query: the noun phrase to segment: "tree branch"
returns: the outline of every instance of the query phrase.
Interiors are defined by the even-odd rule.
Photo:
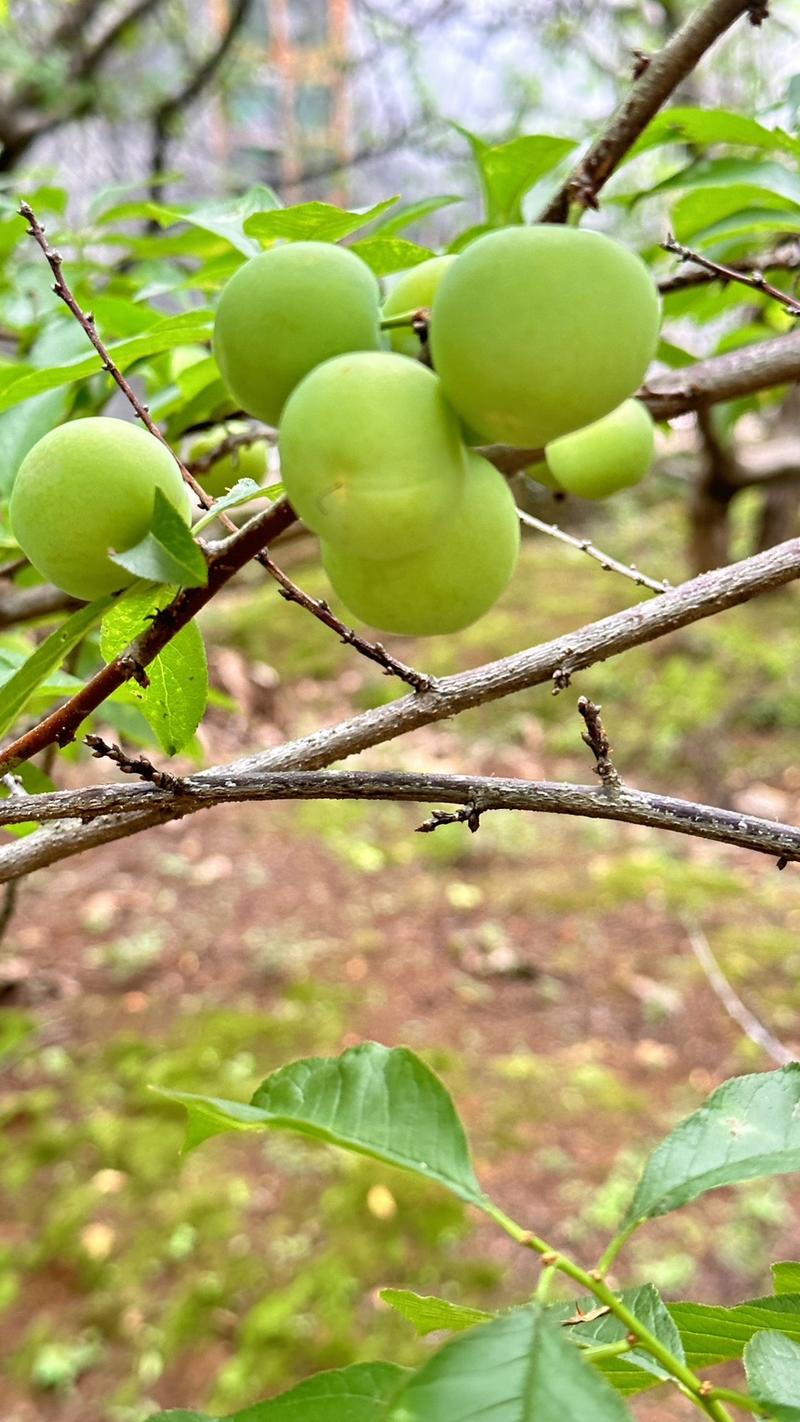
[[[796,271],[800,268],[800,246],[795,242],[778,248],[761,256],[745,257],[722,268],[713,263],[704,263],[703,267],[682,269],[672,276],[659,281],[658,287],[661,294],[666,295],[719,281],[724,283],[730,280],[740,280],[745,277],[773,270]]]
[[[615,572],[628,578],[639,586],[645,587],[656,594],[665,592],[669,586],[669,582],[653,579],[644,574],[633,565],[626,565],[597,547],[591,540],[573,535],[560,528],[558,524],[550,524],[518,508],[519,520],[526,526],[546,534],[586,554],[598,562],[604,570]]]
[[[54,586],[46,584],[29,587],[14,587],[0,591],[0,628],[10,627],[58,613],[72,610],[81,605],[80,601],[66,594]]]
[[[760,267],[752,267],[749,272],[743,270],[741,266],[728,266],[712,260],[679,243],[671,233],[661,245],[664,250],[679,257],[683,262],[696,266],[712,277],[725,283],[734,282],[761,293],[776,301],[793,317],[800,317],[800,303],[792,296],[769,283],[766,279]]]
[[[771,856],[782,862],[800,862],[800,828],[702,804],[630,789],[618,784],[610,788],[479,776],[393,772],[255,772],[227,767],[181,780],[174,792],[145,781],[61,791],[0,801],[0,827],[23,822],[35,816],[40,821],[56,821],[55,826],[0,850],[0,882],[5,882],[81,851],[89,840],[93,846],[117,837],[116,828],[134,820],[143,807],[163,821],[221,804],[286,800],[353,800],[461,804],[481,815],[491,810],[512,810],[627,822],[733,845]],[[68,820],[93,821],[78,839]]]
[[[571,205],[575,204],[584,209],[598,207],[598,195],[618,164],[650,121],[715,41],[745,13],[749,11],[751,23],[759,25],[766,16],[766,5],[746,0],[710,0],[706,5],[693,11],[683,25],[644,67],[640,66],[634,85],[605,128],[541,214],[540,221],[554,223],[567,222]]]

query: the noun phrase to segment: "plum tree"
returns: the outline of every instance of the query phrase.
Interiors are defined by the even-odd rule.
[[[240,446],[215,461],[208,469],[196,474],[198,481],[210,496],[216,498],[222,495],[241,479],[247,478],[259,482],[263,480],[267,469],[267,440],[261,439],[250,444]],[[243,422],[231,421],[226,425],[216,427],[200,435],[191,445],[188,452],[190,462],[200,459],[216,450],[228,437],[245,434],[248,428]]]
[[[609,414],[584,428],[559,438],[546,446],[546,464],[557,486],[569,493],[589,499],[599,499],[639,482],[649,470],[654,456],[654,426],[648,411],[641,402],[630,398]]]
[[[135,578],[110,560],[109,551],[122,552],[139,542],[147,533],[152,517],[156,489],[160,489],[188,524],[191,516],[189,495],[176,462],[169,450],[142,428],[116,418],[91,417],[64,424],[43,436],[24,458],[14,481],[9,510],[11,526],[22,550],[40,574],[74,597],[91,600],[132,583]]]
[[[384,315],[388,317],[411,311],[430,308],[439,285],[446,271],[456,260],[455,255],[442,255],[423,262],[402,275],[390,291],[384,304]],[[414,358],[420,353],[420,339],[411,327],[399,327],[389,330],[390,347],[397,352]]]
[[[381,348],[379,290],[376,278],[361,259],[346,249],[324,242],[298,242],[270,249],[246,262],[225,285],[219,302],[214,331],[214,351],[225,382],[245,410],[268,423],[277,424],[287,397],[308,372],[324,360],[351,351]]]
[[[280,428],[279,441],[283,482],[291,503],[304,522],[322,538],[350,552],[375,559],[401,556],[434,541],[446,516],[461,498],[467,457],[461,441],[458,420],[445,399],[437,376],[422,364],[391,352],[363,352],[337,357],[318,367],[301,383],[287,402]]]
[[[433,362],[447,396],[465,420],[492,440],[520,446],[541,446],[606,414],[637,390],[656,348],[661,306],[653,279],[639,258],[616,241],[596,232],[551,225],[505,228],[477,238],[445,273],[433,301],[430,340]]]
[[[469,454],[463,494],[435,543],[401,558],[381,559],[354,556],[337,545],[323,543],[323,564],[333,587],[353,615],[381,631],[416,636],[457,632],[480,618],[496,601],[511,579],[517,559],[520,539],[518,513],[506,481],[490,463],[477,454]]]

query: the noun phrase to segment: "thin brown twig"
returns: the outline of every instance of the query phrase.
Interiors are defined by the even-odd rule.
[[[604,789],[616,792],[621,788],[622,782],[618,772],[612,761],[612,748],[603,724],[600,713],[602,708],[584,695],[578,698],[577,709],[585,724],[587,730],[582,733],[582,739],[595,756],[595,772],[601,780]]]
[[[206,453],[187,462],[186,467],[196,476],[206,473],[227,456],[237,454],[239,450],[264,442],[275,442],[277,432],[267,427],[253,428],[244,431],[228,433],[221,441]]]
[[[130,757],[119,746],[107,742],[97,734],[87,734],[84,739],[94,758],[108,758],[127,774],[138,776],[142,780],[153,784],[159,788],[174,793],[179,793],[183,788],[183,780],[157,767],[145,756]]]
[[[766,16],[766,5],[760,0],[709,0],[706,4],[692,11],[685,22],[639,72],[630,91],[601,133],[546,207],[538,220],[553,223],[566,223],[573,203],[584,209],[597,207],[599,193],[619,163],[651,120],[706,52],[739,18],[748,12],[751,23],[759,25]]]
[[[518,508],[519,518],[524,525],[546,534],[586,554],[598,562],[604,570],[619,573],[640,586],[646,588],[655,593],[665,593],[671,585],[666,581],[656,580],[643,573],[633,564],[627,565],[601,550],[589,539],[577,537],[560,528],[558,524],[550,524]]]
[[[678,242],[673,234],[669,234],[661,244],[662,249],[680,258],[683,262],[694,265],[727,284],[733,282],[767,296],[777,302],[793,317],[800,317],[800,303],[796,299],[767,281],[761,269],[755,269],[749,272],[714,261]]]
[[[796,242],[776,248],[759,256],[745,257],[727,265],[726,271],[737,276],[720,276],[718,272],[710,268],[681,269],[670,277],[662,278],[658,283],[659,291],[663,296],[689,289],[710,284],[716,281],[727,281],[772,270],[797,271],[800,267],[800,247]]]

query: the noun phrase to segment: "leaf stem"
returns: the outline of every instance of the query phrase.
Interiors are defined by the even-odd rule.
[[[617,1234],[611,1241],[602,1256],[597,1266],[599,1272],[603,1274],[607,1273],[618,1256],[631,1237],[638,1228],[641,1222],[640,1220],[634,1220]]]
[[[621,1356],[631,1351],[634,1346],[629,1339],[625,1338],[616,1342],[589,1348],[582,1350],[582,1357],[586,1360],[595,1363]]]
[[[415,321],[419,319],[419,308],[402,313],[382,317],[380,324],[381,330],[388,330],[406,327],[412,327]]]
[[[770,1408],[764,1404],[760,1403],[750,1396],[733,1389],[715,1386],[708,1395],[712,1401],[727,1402],[758,1417],[767,1417],[771,1415]]]

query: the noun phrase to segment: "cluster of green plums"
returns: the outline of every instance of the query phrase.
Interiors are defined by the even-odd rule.
[[[297,513],[321,540],[323,562],[332,585],[352,614],[380,630],[412,635],[454,632],[476,620],[496,601],[513,573],[519,546],[519,520],[507,482],[476,448],[497,443],[544,451],[544,460],[530,471],[540,481],[586,497],[601,497],[640,479],[651,463],[654,431],[647,410],[633,398],[656,348],[660,313],[655,283],[637,256],[602,234],[555,226],[519,226],[485,234],[456,256],[433,257],[399,278],[381,309],[378,280],[355,252],[323,242],[277,245],[242,265],[221,292],[214,333],[214,353],[231,395],[246,413],[278,428],[283,485]],[[20,468],[10,501],[12,526],[23,550],[41,573],[75,596],[94,597],[125,584],[126,575],[108,556],[130,547],[146,534],[157,487],[189,521],[189,504],[176,462],[151,435],[123,421],[97,418],[73,421],[40,439]],[[241,478],[263,476],[267,447],[256,443],[218,460],[204,479],[215,496]],[[209,452],[237,426],[209,431],[189,451],[194,460]],[[425,346],[411,317],[427,312]],[[70,544],[65,531],[78,528],[81,535]]]

